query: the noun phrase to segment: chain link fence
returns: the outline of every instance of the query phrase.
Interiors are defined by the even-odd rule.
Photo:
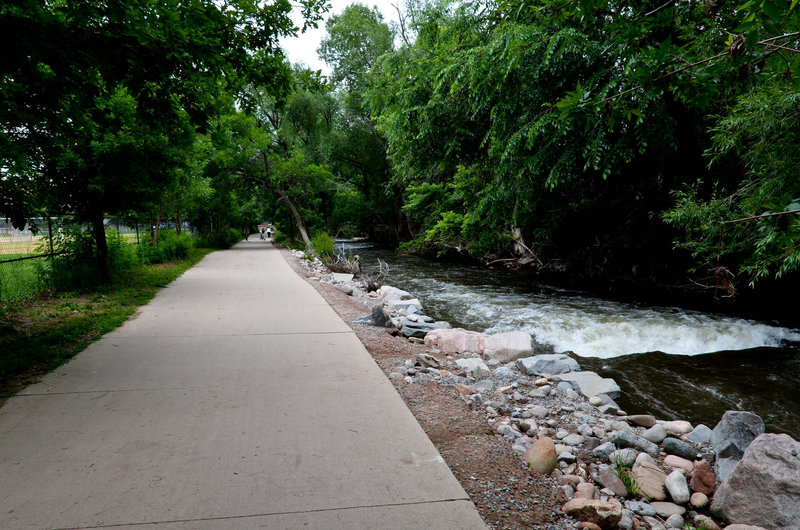
[[[48,270],[58,250],[57,239],[72,222],[70,219],[61,217],[44,217],[30,218],[22,229],[15,228],[8,219],[0,216],[0,302],[8,302],[37,295],[49,287],[48,280]],[[140,240],[149,238],[151,228],[146,224],[129,223],[135,226],[128,226],[115,217],[107,217],[105,221],[107,229],[115,229],[130,243],[138,244]],[[86,230],[85,226],[80,228]]]

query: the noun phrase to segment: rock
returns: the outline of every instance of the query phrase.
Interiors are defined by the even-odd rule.
[[[458,393],[462,395],[468,396],[474,393],[475,391],[470,387],[464,384],[460,383],[458,384],[457,384],[455,388]]]
[[[441,362],[436,358],[428,354],[421,353],[415,355],[415,362],[423,366],[432,368],[441,369],[442,367]]]
[[[626,418],[630,423],[633,423],[634,425],[641,426],[647,428],[653,427],[656,423],[655,417],[651,415],[631,415]]]
[[[494,377],[500,380],[513,380],[517,378],[517,376],[514,371],[510,368],[506,366],[500,366],[494,370]]]
[[[528,375],[551,375],[580,370],[579,364],[573,359],[565,354],[544,354],[524,358],[516,360],[519,370]]]
[[[594,372],[586,371],[574,371],[560,374],[559,377],[564,381],[573,383],[585,397],[589,397],[601,394],[608,394],[612,399],[619,397],[621,392],[619,387],[613,379],[603,378]]]
[[[468,358],[464,359],[457,359],[455,362],[456,366],[464,370],[467,375],[476,379],[481,379],[487,376],[490,372],[488,367],[480,358]]]
[[[560,480],[561,484],[565,484],[569,485],[573,487],[573,489],[577,487],[577,485],[584,481],[582,477],[575,475],[563,475]]]
[[[667,495],[665,485],[666,475],[656,465],[646,461],[638,461],[632,468],[631,474],[636,481],[642,496],[649,500],[662,501],[666,499]]]
[[[694,463],[691,461],[675,455],[667,455],[664,459],[663,463],[668,466],[674,469],[678,469],[686,473],[687,475],[692,473],[694,470]]]
[[[627,428],[626,430],[619,431],[613,436],[611,442],[621,448],[633,448],[647,453],[654,457],[659,455],[659,449],[657,445],[637,435]]]
[[[588,436],[585,440],[585,449],[588,451],[592,451],[596,448],[601,445],[602,441],[600,438]]]
[[[613,468],[607,465],[600,465],[593,477],[596,483],[601,484],[604,488],[608,488],[617,496],[621,498],[627,498],[628,493],[624,484]]]
[[[690,498],[690,491],[684,475],[680,470],[675,470],[666,477],[665,486],[671,497],[676,504],[685,504],[689,502]]]
[[[642,435],[642,437],[654,443],[658,444],[664,441],[667,437],[667,433],[663,426],[657,423],[645,431]]]
[[[694,524],[696,528],[703,530],[720,530],[720,528],[710,517],[703,515],[697,515],[694,519]]]
[[[716,456],[715,461],[715,473],[718,481],[722,482],[726,480],[750,443],[766,430],[761,418],[753,413],[741,411],[727,411],[712,432],[711,441],[711,446]]]
[[[575,498],[588,499],[599,499],[599,493],[597,487],[591,483],[587,482],[580,482],[576,487]]]
[[[559,487],[563,493],[566,500],[571,500],[574,496],[574,488],[569,485],[563,485]]]
[[[628,514],[623,511],[623,515],[620,520],[618,524],[618,530],[634,530],[634,523],[632,517]]]
[[[650,503],[657,515],[665,518],[670,516],[674,514],[681,515],[681,516],[686,513],[686,509],[673,503],[667,502],[652,502]]]
[[[439,329],[446,329],[450,327],[450,324],[446,322],[429,322],[422,319],[411,320],[407,317],[400,322],[399,330],[402,335],[408,338],[417,338],[422,339],[431,331]]]
[[[523,457],[529,468],[535,472],[545,475],[549,475],[555,468],[557,464],[556,452],[553,440],[548,437],[542,437],[537,439],[525,453]]]
[[[712,495],[716,488],[716,478],[711,466],[706,460],[701,460],[694,463],[694,469],[689,484],[691,490],[707,495]]]
[[[531,335],[526,332],[520,331],[514,331],[512,332],[502,333],[485,336],[484,343],[483,355],[485,359],[495,359],[503,363],[514,361],[523,357],[530,356],[532,352],[531,343]]]
[[[647,526],[645,526],[651,530],[666,530],[666,526],[659,520],[653,517],[645,516],[642,519]]]
[[[601,530],[600,526],[594,523],[587,521],[586,521],[579,523],[579,524],[577,528],[580,530]]]
[[[426,335],[425,340],[426,347],[438,349],[445,353],[462,353],[466,352],[483,353],[485,334],[458,328],[448,329],[435,330]]]
[[[482,393],[491,392],[495,390],[495,384],[493,380],[484,379],[486,380],[481,380],[474,383],[469,387],[475,392]]]
[[[568,382],[560,382],[556,385],[556,389],[560,392],[565,393],[570,390],[574,390],[572,383]]]
[[[629,448],[614,450],[609,456],[609,460],[614,464],[629,468],[634,464],[639,453],[636,450]],[[612,443],[612,447],[615,447]]]
[[[656,512],[654,508],[648,503],[639,501],[625,501],[625,507],[632,512],[639,515],[648,516],[655,516]]]
[[[535,405],[530,408],[531,413],[536,417],[540,419],[544,419],[549,414],[549,410],[545,407],[541,405]]]
[[[353,288],[350,286],[337,284],[334,287],[349,296],[352,296],[353,292]]]
[[[668,438],[663,441],[662,448],[666,453],[678,456],[693,461],[697,455],[697,450],[691,444],[675,438]]]
[[[595,407],[599,407],[599,406],[603,405],[603,399],[598,396],[591,396],[589,399],[589,404]]]
[[[725,527],[724,530],[767,530],[761,526],[757,526],[742,524],[732,524]]]
[[[671,433],[679,436],[688,433],[692,430],[692,426],[689,422],[681,420],[676,420],[674,421],[661,422],[662,425],[668,433]]]
[[[568,515],[580,521],[587,521],[597,524],[599,527],[608,529],[616,526],[622,516],[622,509],[620,504],[615,502],[590,499],[585,499],[575,498],[566,503],[561,510]]]
[[[373,325],[381,327],[392,327],[391,319],[387,312],[384,309],[383,304],[377,304],[372,307],[371,315],[373,320]]]
[[[516,438],[522,435],[515,430],[509,425],[505,424],[500,424],[497,428],[497,432],[501,435],[510,438]]]
[[[710,443],[711,437],[713,432],[710,428],[703,424],[699,424],[691,432],[686,435],[686,437],[689,441],[699,445],[707,444]]]
[[[634,465],[644,463],[648,463],[652,465],[658,465],[653,457],[646,453],[639,453],[636,458]]]
[[[684,524],[684,520],[682,516],[677,514],[672,514],[674,515],[669,516],[665,522],[665,526],[668,528],[679,528],[677,529],[683,528]]]
[[[800,515],[800,443],[786,434],[761,434],[747,448],[742,458],[714,495],[711,507],[712,514],[733,523],[759,525],[768,528],[782,528],[797,527]]]
[[[386,302],[385,304],[388,309],[392,311],[408,314],[422,313],[423,310],[421,302],[415,298],[405,300],[395,300]]]
[[[414,299],[412,295],[406,291],[391,286],[383,285],[377,292],[380,297],[386,302],[398,300],[409,300]]]
[[[583,444],[585,442],[585,438],[583,436],[576,434],[570,434],[565,437],[562,440],[563,443],[570,446],[575,446]]]
[[[568,464],[576,463],[577,457],[572,452],[565,451],[558,454],[557,460],[560,462],[564,462]]]
[[[598,458],[611,460],[612,462],[614,461],[610,459],[610,455],[615,451],[615,447],[611,442],[606,442],[592,450],[592,454]]]
[[[696,492],[691,495],[690,502],[691,507],[698,510],[702,510],[706,508],[709,504],[709,500],[708,496],[700,492]]]

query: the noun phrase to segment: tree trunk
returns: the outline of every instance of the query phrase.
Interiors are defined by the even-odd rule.
[[[262,152],[265,172],[264,186],[274,193],[279,196],[280,200],[285,201],[295,219],[297,227],[308,251],[314,252],[314,248],[308,234],[301,216],[295,205],[283,191],[272,185],[269,179],[269,166],[268,159],[265,152]]]
[[[163,205],[159,205],[158,209],[157,218],[151,242],[151,246],[155,246],[157,245],[160,228],[161,220],[162,222]]]
[[[182,229],[181,225],[182,221],[181,216],[181,212],[180,207],[177,207],[176,212],[176,234],[179,235],[181,234],[181,229]]]
[[[103,221],[103,214],[101,210],[100,212],[93,212],[90,214],[91,218],[92,233],[96,244],[96,257],[98,270],[102,283],[107,284],[111,283],[110,265],[108,248]]]

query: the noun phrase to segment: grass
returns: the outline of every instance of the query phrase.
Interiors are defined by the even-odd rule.
[[[43,258],[12,262],[0,263],[0,302],[6,302],[20,298],[34,295],[40,292],[40,279],[37,264]],[[0,261],[22,256],[14,254],[0,256]]]
[[[621,459],[617,458],[614,464],[616,473],[624,485],[629,496],[633,498],[638,496],[641,491],[638,483],[631,471],[629,466],[623,463]]]
[[[65,363],[91,343],[123,323],[142,305],[148,302],[160,288],[167,285],[213,250],[196,248],[191,250],[187,261],[138,267],[118,283],[89,292],[46,295],[13,303],[0,303],[0,398],[7,397],[36,381],[38,377]]]

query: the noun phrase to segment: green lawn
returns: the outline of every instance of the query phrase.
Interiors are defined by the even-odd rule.
[[[213,250],[196,248],[191,250],[190,257],[182,262],[139,267],[124,277],[124,283],[98,289],[91,292],[47,295],[10,302],[0,303],[0,398],[12,394],[71,358],[104,334],[118,327],[134,313],[138,307],[148,302],[160,288],[165,286]]]

